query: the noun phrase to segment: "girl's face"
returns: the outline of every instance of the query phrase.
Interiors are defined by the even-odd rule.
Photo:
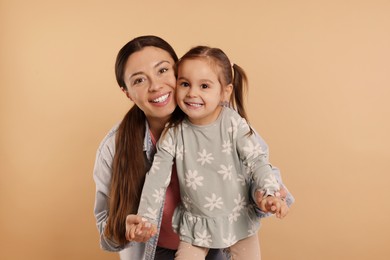
[[[176,99],[179,106],[186,115],[187,115],[190,122],[197,125],[206,125],[215,121],[218,117],[221,110],[220,102],[228,99],[231,89],[231,85],[226,86],[222,86],[218,79],[215,69],[212,68],[206,59],[189,59],[181,62],[181,63],[178,69],[178,75],[176,93]]]
[[[174,110],[176,106],[174,95],[176,84],[176,80],[173,67],[174,61],[168,52],[162,49],[154,47],[146,47],[141,50],[130,55],[126,63],[126,66],[124,74],[124,80],[128,90],[123,90],[126,94],[145,114],[150,123],[151,120],[164,123],[168,120],[171,114]]]

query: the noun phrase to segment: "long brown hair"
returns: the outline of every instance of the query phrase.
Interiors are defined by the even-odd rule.
[[[226,54],[222,50],[218,48],[214,48],[206,46],[196,46],[183,55],[180,59],[176,64],[176,71],[182,62],[186,60],[193,59],[205,58],[209,60],[216,71],[218,76],[219,81],[221,86],[225,86],[229,84],[233,84],[233,91],[229,101],[229,105],[239,113],[241,117],[245,118],[248,122],[247,112],[246,114],[244,103],[244,97],[248,89],[248,82],[246,74],[242,68],[236,64],[232,64]],[[181,116],[172,116],[168,126],[175,126],[182,121],[184,117],[184,113],[182,113]],[[252,129],[250,129],[250,133],[253,133]]]
[[[145,122],[146,118],[144,113],[138,106],[134,105],[125,116],[120,125],[116,137],[116,146],[112,169],[112,175],[110,191],[109,212],[107,223],[105,229],[105,236],[115,241],[121,245],[126,243],[125,233],[126,227],[126,218],[128,214],[136,214],[138,207],[146,173],[146,166],[143,145],[146,127]],[[157,36],[148,35],[135,38],[122,47],[117,56],[115,64],[115,73],[118,84],[123,89],[128,90],[124,80],[124,72],[128,58],[134,53],[139,51],[148,46],[156,47],[168,52],[176,63],[178,60],[177,55],[172,47],[165,41]]]

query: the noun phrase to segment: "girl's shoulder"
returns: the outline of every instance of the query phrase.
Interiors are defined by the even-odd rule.
[[[237,111],[232,108],[228,107],[224,107],[222,112],[223,116],[223,120],[225,120],[229,122],[229,123],[238,124],[247,124],[245,118],[241,117],[241,116]]]

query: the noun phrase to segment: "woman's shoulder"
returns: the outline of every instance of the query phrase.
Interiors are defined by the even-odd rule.
[[[119,126],[120,123],[118,123],[114,125],[105,136],[103,139],[100,143],[98,150],[99,154],[102,150],[108,149],[111,150],[115,149],[115,141],[116,133],[118,132]]]

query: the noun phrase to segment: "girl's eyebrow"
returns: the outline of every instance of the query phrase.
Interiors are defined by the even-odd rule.
[[[200,79],[199,82],[210,83],[208,84],[213,84],[215,83],[211,80],[207,79]],[[184,80],[188,81],[188,79],[182,76],[181,76],[176,79],[178,80]]]
[[[176,78],[179,80],[187,80],[185,77],[181,76],[181,77]]]
[[[159,66],[164,63],[166,63],[170,64],[170,62],[166,60],[161,60],[163,61],[160,61],[153,66],[153,68],[155,68]],[[130,79],[135,76],[142,74],[144,73],[141,71],[137,72],[136,72],[132,74],[128,77]]]

